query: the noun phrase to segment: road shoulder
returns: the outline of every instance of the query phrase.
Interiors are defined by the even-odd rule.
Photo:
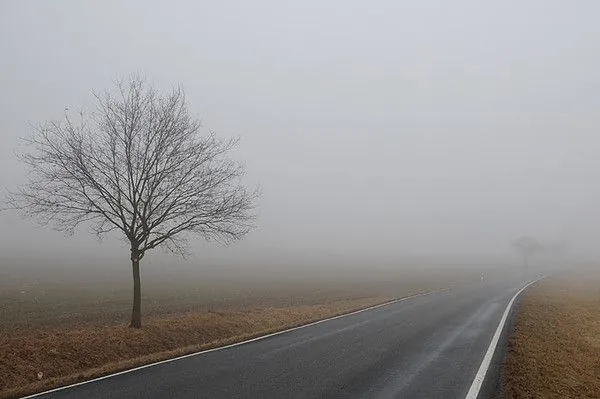
[[[600,398],[600,392],[600,309],[600,273],[577,271],[557,275],[545,279],[525,293],[516,310],[513,328],[507,343],[506,354],[502,363],[500,391],[498,395],[500,399],[543,398]]]

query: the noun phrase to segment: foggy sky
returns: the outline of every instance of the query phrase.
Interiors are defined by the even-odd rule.
[[[226,249],[197,242],[192,251],[197,258],[208,256],[232,262],[287,253],[390,259],[423,254],[462,256],[509,255],[508,241],[525,234],[548,240],[568,239],[581,253],[596,253],[600,236],[600,33],[600,3],[593,1],[340,1],[269,1],[93,2],[73,0],[52,2],[0,1],[0,181],[3,189],[13,189],[26,178],[14,154],[20,138],[30,134],[29,124],[62,117],[65,107],[75,110],[92,108],[91,92],[110,88],[112,78],[140,72],[162,90],[181,83],[186,91],[192,113],[223,137],[241,136],[241,144],[233,156],[246,162],[249,182],[263,187],[256,229],[244,241]],[[0,214],[0,253],[5,254],[75,254],[128,259],[125,245],[112,237],[99,244],[84,228],[72,238],[5,213]]]

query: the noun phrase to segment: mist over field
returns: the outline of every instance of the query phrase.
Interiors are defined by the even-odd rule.
[[[162,91],[179,84],[185,89],[191,113],[222,137],[240,136],[241,142],[233,155],[247,166],[246,182],[262,188],[255,229],[244,240],[228,247],[193,239],[188,260],[154,251],[144,259],[142,270],[176,274],[195,269],[200,273],[225,268],[235,274],[241,270],[294,271],[331,268],[494,267],[521,262],[508,243],[524,234],[545,241],[569,241],[569,256],[591,259],[598,255],[600,182],[598,119],[600,75],[598,4],[592,1],[509,1],[493,4],[462,0],[451,2],[265,1],[251,2],[182,2],[155,4],[136,2],[3,2],[0,6],[0,129],[0,179],[3,189],[13,189],[26,180],[25,170],[14,155],[21,138],[31,134],[31,125],[94,107],[92,92],[111,88],[113,78],[139,72]],[[0,213],[0,251],[3,274],[22,268],[100,273],[118,270],[129,279],[128,246],[114,234],[99,242],[83,226],[70,238],[7,212]]]
[[[600,2],[591,0],[413,1],[304,0],[44,1],[0,0],[0,397],[195,397],[286,398],[297,397],[501,397],[501,390],[511,397],[598,397],[598,292],[600,248]]]

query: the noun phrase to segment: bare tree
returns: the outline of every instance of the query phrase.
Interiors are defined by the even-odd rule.
[[[241,181],[244,170],[243,166],[229,159],[226,154],[236,145],[237,140],[220,140],[214,134],[200,135],[200,121],[189,115],[183,89],[177,88],[163,96],[143,79],[134,77],[126,81],[118,81],[116,95],[109,92],[96,96],[98,106],[95,112],[88,115],[81,113],[77,124],[66,115],[63,121],[45,123],[36,128],[20,158],[28,166],[31,173],[27,184],[8,194],[7,205],[43,224],[51,224],[57,229],[72,234],[79,225],[86,224],[100,237],[115,230],[129,243],[134,285],[133,307],[130,326],[136,328],[141,327],[141,298],[140,261],[147,251],[160,246],[170,251],[185,254],[190,233],[206,239],[227,243],[242,238],[251,228],[258,191],[245,188]]]
[[[527,268],[532,257],[536,254],[541,251],[542,247],[538,240],[532,237],[524,236],[512,241],[511,245],[521,256],[523,260],[523,264],[525,268]]]
[[[547,256],[554,258],[559,258],[563,256],[568,253],[570,245],[568,241],[564,240],[557,240],[555,241],[551,241],[543,243],[541,249],[543,253]]]

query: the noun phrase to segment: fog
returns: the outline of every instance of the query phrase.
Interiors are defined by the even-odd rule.
[[[16,188],[27,176],[14,155],[20,138],[29,135],[31,123],[61,118],[66,110],[92,109],[92,92],[110,88],[113,78],[139,72],[164,91],[179,83],[185,88],[191,112],[222,137],[239,136],[242,141],[233,156],[245,162],[248,182],[263,189],[255,229],[246,239],[229,247],[192,241],[192,257],[185,262],[156,251],[148,257],[150,264],[292,265],[350,263],[371,267],[376,264],[408,264],[414,260],[517,261],[508,242],[525,234],[544,240],[569,240],[572,252],[588,257],[598,255],[600,183],[600,94],[600,3],[593,1],[379,1],[270,1],[88,2],[0,2],[0,182],[3,190]],[[97,263],[128,261],[127,246],[112,235],[99,243],[84,227],[73,238],[5,212],[0,213],[0,254],[9,259],[88,258]]]

